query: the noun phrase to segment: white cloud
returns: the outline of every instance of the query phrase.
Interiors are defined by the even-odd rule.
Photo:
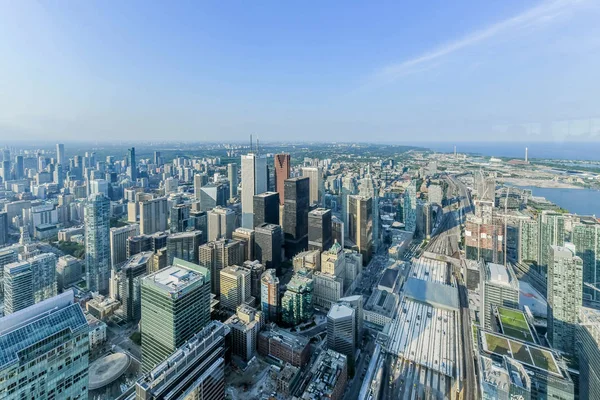
[[[551,0],[542,3],[511,18],[493,24],[483,29],[474,32],[462,38],[426,52],[413,58],[385,66],[375,71],[371,79],[378,83],[391,83],[407,75],[429,69],[440,63],[443,58],[461,50],[501,35],[539,27],[550,23],[573,9],[574,6],[584,2],[586,0]]]

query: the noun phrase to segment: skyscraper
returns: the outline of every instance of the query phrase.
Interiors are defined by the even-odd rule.
[[[25,177],[24,168],[24,159],[22,155],[17,155],[15,161],[16,159],[15,169],[14,167],[15,173],[15,179],[19,180],[24,178]]]
[[[309,178],[305,177],[288,178],[285,182],[285,194],[284,212],[283,229],[285,237],[285,247],[286,257],[291,258],[299,252],[307,249],[308,245],[308,223],[309,201]]]
[[[276,190],[279,194],[280,205],[284,205],[284,201],[285,199],[284,195],[285,191],[285,180],[289,179],[290,175],[290,154],[276,154],[274,158],[275,170]]]
[[[583,278],[583,262],[581,258],[576,256],[574,246],[568,243],[565,247],[552,245],[549,250],[548,261],[547,285],[548,291],[547,302],[548,330],[547,335],[549,341],[555,349],[574,355],[575,345],[576,326],[582,302]]]
[[[237,164],[233,163],[229,163],[227,167],[228,175],[229,187],[230,191],[229,198],[232,199],[236,197],[237,197],[238,187],[238,171]]]
[[[263,224],[256,227],[254,238],[254,257],[262,263],[268,269],[275,269],[279,274],[282,260],[281,255],[282,242],[281,240],[282,236],[280,225],[271,224]]]
[[[0,246],[5,246],[8,242],[8,214],[5,212],[0,212]]]
[[[341,304],[333,304],[327,315],[327,342],[328,348],[343,354],[352,359],[354,358],[354,353],[356,346],[356,321],[355,310],[349,306],[343,303]]]
[[[214,241],[223,238],[230,239],[232,238],[232,234],[235,228],[235,212],[229,208],[215,207],[207,213],[208,227],[208,241]]]
[[[235,240],[222,239],[215,241],[211,241],[199,247],[199,264],[204,267],[210,270],[212,278],[211,283],[211,289],[212,293],[218,296],[220,293],[220,271],[224,268],[234,265],[241,265],[244,260],[244,249],[242,242]]]
[[[416,181],[411,181],[407,187],[404,193],[403,213],[405,228],[406,231],[415,233],[416,229],[416,214],[417,200],[416,196],[417,190],[416,185]]]
[[[139,209],[140,219],[139,221],[141,234],[150,234],[161,231],[166,231],[168,227],[168,204],[166,196],[159,198],[142,201],[139,204]]]
[[[56,148],[57,158],[56,160],[57,164],[62,165],[66,167],[68,166],[66,162],[64,146],[64,144],[56,144]]]
[[[576,342],[580,377],[579,377],[580,399],[596,399],[600,398],[600,311],[594,309],[582,307],[579,314],[579,323],[577,327],[577,338]]]
[[[142,350],[142,368],[144,372],[151,371],[154,367],[162,362],[210,322],[210,285],[211,275],[208,269],[186,261],[175,259],[173,265],[145,277],[141,280]]]
[[[26,261],[22,261],[5,265],[3,273],[4,299],[4,314],[8,315],[31,306],[34,304],[33,287],[33,277],[30,264]]]
[[[261,193],[266,192],[268,188],[268,181],[266,161],[266,156],[251,153],[250,154],[241,156],[242,196],[241,195],[242,211],[242,227],[251,229],[254,227],[253,216],[254,212],[253,205],[253,201],[254,195]]]
[[[152,261],[153,252],[148,251],[137,254],[128,260],[121,268],[119,280],[121,286],[119,290],[124,313],[128,320],[133,321],[138,321],[141,317],[141,280],[149,271],[149,265]]]
[[[365,266],[370,262],[372,254],[373,239],[372,234],[373,228],[372,203],[372,199],[357,195],[348,196],[348,226],[349,238],[356,244],[360,252],[363,256],[363,262]]]
[[[72,290],[59,295],[0,319],[0,346],[2,357],[0,361],[0,392],[4,397],[12,399],[32,398],[41,399],[88,399],[88,356],[89,350],[88,323],[79,304],[74,302],[74,296]]]
[[[231,311],[235,311],[238,306],[246,302],[251,296],[251,282],[250,271],[247,270],[238,266],[230,266],[220,270],[220,304],[222,308]]]
[[[218,206],[226,206],[230,195],[230,191],[227,183],[208,183],[210,184],[203,185],[200,189],[200,209],[203,211],[207,211],[214,208]]]
[[[114,271],[127,260],[127,239],[140,234],[138,224],[133,224],[120,227],[110,228],[110,243],[111,263],[111,267]]]
[[[303,276],[295,273],[287,286],[287,289],[281,299],[282,316],[283,322],[289,325],[297,325],[309,319],[313,314],[313,280],[307,276]]]
[[[310,204],[321,204],[321,201],[323,194],[324,189],[323,184],[323,177],[322,168],[318,167],[303,167],[302,170],[302,176],[309,178],[310,186]]]
[[[490,263],[485,263],[480,275],[480,288],[482,289],[480,318],[484,324],[484,328],[490,330],[494,330],[493,321],[493,311],[494,307],[498,307],[519,308],[519,283],[512,269],[500,264]]]
[[[254,196],[253,200],[254,218],[254,227],[267,223],[272,224],[279,224],[279,194],[276,192],[264,192]]]
[[[208,176],[205,174],[197,173],[199,174],[195,174],[193,179],[194,183],[194,195],[197,200],[200,200],[201,196],[201,189],[204,185],[208,184]]]
[[[255,231],[252,229],[241,228],[237,228],[232,234],[232,239],[240,241],[244,243],[245,251],[244,260],[248,261],[252,261],[256,260],[254,255],[255,239]]]
[[[130,149],[128,149],[128,169],[127,174],[134,183],[136,182],[137,178],[137,168],[135,152],[135,148],[133,147]]]
[[[187,232],[183,232],[172,234],[167,237],[167,264],[172,265],[174,259],[176,258],[196,264],[198,264],[199,256],[199,247],[203,242],[203,233],[200,231],[189,231]]]
[[[600,293],[585,285],[586,283],[593,286],[598,287],[597,284],[600,280],[600,224],[594,223],[581,223],[573,228],[572,234],[577,256],[581,257],[583,264],[583,295],[585,300],[592,300],[596,302],[600,301]]]
[[[108,294],[111,265],[110,250],[110,202],[103,194],[97,193],[90,196],[85,204],[84,213],[85,238],[86,248],[86,280],[88,290],[100,292],[102,294]]]
[[[331,210],[322,208],[318,208],[308,213],[308,250],[319,250],[322,252],[328,250],[333,243],[332,230],[332,219]]]
[[[267,322],[278,322],[280,313],[279,288],[279,279],[277,278],[275,269],[267,269],[263,274],[261,278],[261,294],[260,299],[262,312]]]
[[[245,261],[240,267],[250,272],[251,288],[250,294],[255,298],[256,302],[260,302],[261,292],[261,277],[265,270],[265,266],[257,260],[252,261]]]

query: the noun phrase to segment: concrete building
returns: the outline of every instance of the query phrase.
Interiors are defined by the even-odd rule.
[[[242,227],[250,229],[254,228],[254,220],[253,216],[254,212],[253,205],[253,201],[254,195],[268,191],[267,158],[263,155],[251,153],[250,154],[241,156],[241,179],[242,193],[241,197],[242,209]]]
[[[493,306],[497,306],[515,308],[519,308],[519,284],[512,270],[503,265],[491,263],[485,263],[480,278],[480,288],[482,288],[481,297],[481,305],[480,318],[483,322],[485,329],[494,330]]]
[[[229,327],[231,331],[230,338],[231,348],[232,354],[236,355],[246,362],[251,360],[254,356],[256,352],[257,346],[258,335],[264,323],[262,313],[247,305],[241,305],[237,307],[235,314],[225,321],[225,325]]]
[[[336,276],[328,273],[320,272],[313,273],[314,287],[314,292],[313,299],[314,305],[325,309],[329,309],[334,304],[344,295],[343,276]]]
[[[574,354],[576,327],[582,302],[583,278],[583,262],[581,258],[576,256],[574,246],[569,244],[565,246],[550,246],[548,260],[548,284],[547,307],[548,325],[547,338],[554,348],[566,353]]]
[[[403,221],[405,225],[405,230],[414,233],[416,230],[416,220],[417,194],[416,181],[411,181],[407,187],[404,193],[403,212]]]
[[[220,296],[220,271],[224,268],[235,265],[241,265],[244,260],[244,249],[241,241],[221,239],[216,241],[212,241],[199,247],[199,264],[209,269],[212,277],[211,286],[211,292],[217,296]]]
[[[356,313],[354,309],[348,305],[342,304],[333,304],[327,315],[327,344],[328,348],[336,351],[347,356],[349,359],[353,359],[356,346]]]
[[[576,354],[578,354],[579,372],[579,399],[595,399],[600,398],[600,311],[591,308],[581,307],[579,314],[579,323],[577,326],[577,334],[575,342],[576,346]]]
[[[236,266],[230,266],[220,270],[220,304],[222,308],[231,311],[235,311],[237,307],[245,303],[251,296],[251,279],[250,272],[246,269]]]
[[[139,218],[140,232],[142,234],[152,234],[161,231],[166,231],[168,228],[168,204],[166,196],[159,198],[142,201],[139,204],[139,212],[140,220]]]
[[[284,196],[285,190],[285,180],[290,179],[290,169],[291,163],[289,154],[276,154],[274,158],[275,170],[276,190],[279,194],[280,205],[284,206],[284,202],[285,198]]]
[[[301,400],[308,400],[325,399],[338,400],[342,399],[345,391],[348,373],[348,361],[346,356],[330,349],[329,350],[321,352],[311,369],[311,380],[304,392],[300,397]]]
[[[600,302],[600,293],[584,284],[591,285],[598,288],[597,282],[600,282],[600,224],[596,223],[590,223],[586,221],[573,227],[572,239],[576,249],[576,255],[582,259],[583,265],[583,296],[586,301],[592,301],[596,303]]]
[[[295,335],[278,327],[274,324],[268,324],[265,330],[261,331],[258,336],[258,352],[265,356],[269,356],[297,367],[301,367],[307,364],[310,358],[310,346],[309,339],[300,335]]]
[[[229,198],[232,199],[236,198],[238,193],[238,171],[237,164],[233,163],[229,163],[227,166],[228,176],[228,180],[229,184],[230,192]]]
[[[353,195],[348,197],[348,233],[349,237],[356,245],[363,258],[364,265],[367,265],[371,260],[373,248],[373,231],[372,198],[366,198],[362,196]]]
[[[321,252],[318,250],[308,250],[310,251],[299,252],[293,259],[293,266],[294,272],[318,271],[321,270]]]
[[[70,255],[64,255],[66,256],[59,257],[57,261],[56,268],[57,292],[61,292],[70,285],[80,280],[84,274],[84,265],[83,261]]]
[[[245,252],[244,255],[244,260],[249,261],[257,260],[254,255],[255,239],[255,231],[252,229],[241,228],[237,228],[232,234],[232,239],[240,241],[244,243]]]
[[[261,302],[260,301],[261,295],[261,280],[262,276],[265,271],[265,266],[257,260],[252,261],[244,261],[240,268],[246,269],[250,273],[251,287],[250,295],[254,298],[257,303]]]
[[[318,208],[308,213],[308,250],[318,250],[322,252],[328,250],[333,243],[332,224],[332,217],[331,210],[322,208]]]
[[[255,195],[253,199],[254,219],[253,223],[255,228],[258,226],[266,223],[271,224],[279,224],[279,204],[280,206],[279,195],[277,192],[263,192]]]
[[[313,314],[313,294],[314,286],[313,279],[299,274],[294,274],[291,279],[281,300],[282,312],[282,318],[283,322],[289,325],[297,325],[309,319]]]
[[[260,295],[261,309],[266,322],[278,322],[281,311],[279,295],[279,280],[276,275],[276,270],[272,269],[268,269],[261,275],[261,293]]]
[[[285,243],[285,252],[287,258],[291,258],[299,252],[307,249],[308,245],[308,224],[309,200],[309,179],[306,177],[301,178],[298,177],[285,180],[285,193],[283,227]]]
[[[323,175],[322,168],[318,167],[302,167],[302,177],[309,177],[310,187],[310,193],[309,198],[310,204],[321,204],[324,190],[323,181]]]
[[[111,267],[110,250],[110,201],[103,194],[94,194],[89,197],[85,205],[84,223],[85,227],[86,259],[86,281],[88,290],[107,294],[109,290],[109,283]]]
[[[167,261],[168,265],[172,265],[173,259],[176,258],[191,262],[198,265],[199,259],[199,247],[206,241],[203,241],[203,233],[200,231],[189,231],[187,232],[175,233],[168,236],[167,239]]]
[[[138,224],[133,224],[115,228],[110,228],[110,245],[111,263],[111,267],[114,271],[123,264],[127,259],[127,239],[131,237],[139,235],[140,233]]]
[[[232,234],[235,229],[235,212],[228,208],[216,207],[207,213],[208,225],[208,241],[212,241],[224,238],[227,239],[232,239]]]
[[[218,321],[211,321],[208,325],[192,337],[178,350],[158,366],[137,381],[134,394],[133,392],[126,400],[163,400],[176,398],[184,392],[190,399],[213,400],[220,400],[225,398],[225,381],[224,377],[225,363],[226,339],[230,332],[229,327]]]
[[[133,321],[138,321],[141,317],[141,279],[149,273],[150,267],[152,260],[153,252],[142,252],[129,259],[122,267],[119,273],[120,277],[119,281],[120,285],[119,292],[124,313],[128,320]]]
[[[263,224],[255,228],[254,243],[254,258],[260,261],[264,265],[266,269],[276,269],[280,274],[280,270],[282,259],[281,251],[282,247],[282,235],[281,226],[273,224]]]
[[[74,300],[73,292],[69,291],[0,319],[0,355],[0,391],[6,399],[37,398],[41,399],[53,398],[88,399],[88,355],[89,351],[88,332],[88,324],[81,308]]]
[[[183,260],[175,259],[173,265],[145,277],[141,280],[142,346],[142,368],[144,372],[149,372],[165,360],[196,333],[209,324],[211,299],[210,290],[211,274],[208,269]]]

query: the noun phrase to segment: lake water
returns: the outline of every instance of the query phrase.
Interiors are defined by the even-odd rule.
[[[600,191],[588,189],[574,189],[552,188],[544,188],[525,186],[516,186],[522,189],[530,189],[534,196],[541,196],[572,213],[580,215],[593,215],[600,216]]]

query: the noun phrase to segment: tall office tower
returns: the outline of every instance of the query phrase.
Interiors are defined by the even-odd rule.
[[[88,356],[89,350],[88,323],[79,304],[74,302],[74,296],[72,290],[59,295],[0,319],[0,343],[2,343],[2,359],[0,363],[0,392],[5,399],[88,399]]]
[[[152,250],[152,240],[151,236],[147,235],[138,235],[126,239],[126,258],[128,259],[134,255],[144,251],[148,251]],[[165,240],[165,246],[166,244],[166,238]]]
[[[172,265],[174,259],[176,258],[197,264],[199,259],[198,254],[199,250],[199,246],[203,244],[203,233],[200,231],[187,231],[189,232],[184,232],[172,234],[167,237],[167,261],[168,265]]]
[[[8,264],[14,263],[18,261],[18,252],[17,247],[13,246],[4,248],[0,248],[0,302],[4,297],[4,267]]]
[[[205,174],[198,173],[200,174],[195,174],[193,179],[194,181],[194,197],[198,200],[200,200],[201,196],[201,189],[204,185],[208,184],[208,176]]]
[[[244,243],[245,251],[244,260],[249,261],[257,260],[254,256],[255,238],[255,231],[252,229],[241,228],[237,228],[232,234],[232,239],[240,241]]]
[[[11,167],[10,162],[9,160],[5,160],[3,161],[2,162],[2,182],[4,183],[10,180],[11,180]]]
[[[548,290],[547,303],[548,329],[547,333],[548,339],[554,348],[570,354],[574,354],[575,344],[576,325],[578,321],[579,312],[582,305],[583,275],[583,260],[575,255],[575,249],[572,244],[568,244],[564,247],[560,246],[550,246],[548,260],[549,260],[547,277],[548,281],[547,286]]]
[[[211,300],[210,287],[211,275],[208,269],[186,261],[175,259],[172,265],[147,276],[141,280],[142,360],[142,368],[144,372],[148,372],[162,362],[210,322],[210,306]]]
[[[138,321],[141,317],[141,280],[148,272],[152,263],[153,252],[148,251],[137,254],[129,259],[122,267],[119,273],[119,279],[120,286],[119,291],[124,313],[129,321]]]
[[[407,187],[404,193],[403,213],[403,217],[406,231],[415,233],[416,228],[416,212],[417,202],[416,193],[417,195],[416,181],[411,181]]]
[[[340,219],[336,216],[332,216],[331,220],[332,222],[332,241],[336,241],[340,244],[343,249],[344,247],[344,235],[345,237],[344,228],[344,224],[341,219]]]
[[[261,309],[265,318],[266,322],[279,322],[280,309],[279,290],[279,279],[277,278],[275,269],[267,269],[263,274],[261,278],[261,296],[260,294]]]
[[[116,228],[110,228],[110,234],[109,232],[110,240],[111,268],[114,270],[118,269],[127,259],[127,239],[139,235],[139,224],[132,224]]]
[[[276,191],[279,193],[279,197],[280,205],[284,205],[284,201],[285,199],[284,195],[285,191],[285,180],[289,179],[290,175],[290,168],[291,164],[290,159],[290,154],[276,154],[274,158],[275,170]]]
[[[235,311],[238,306],[246,302],[251,296],[251,279],[250,272],[246,269],[236,266],[231,266],[222,269],[220,272],[220,306],[225,309],[231,311]]]
[[[264,192],[254,196],[253,200],[254,216],[254,227],[267,223],[272,224],[279,224],[279,194],[276,192]]]
[[[161,165],[161,152],[159,151],[154,151],[153,156],[153,161],[154,165],[159,166]]]
[[[328,310],[333,304],[337,303],[344,293],[344,275],[338,276],[324,272],[318,271],[313,273],[314,287],[313,303],[318,306]]]
[[[600,398],[600,310],[582,307],[579,314],[579,324],[577,325],[576,354],[578,354],[579,378],[579,399],[596,399]]]
[[[550,261],[549,256],[550,254],[549,249],[551,245],[564,246],[565,242],[565,217],[560,214],[545,212],[538,216],[540,221],[539,225],[540,229],[539,239],[540,237],[539,256],[539,264],[543,271],[546,271]]]
[[[432,231],[433,225],[433,210],[430,203],[422,200],[417,200],[416,219],[416,237],[424,239],[430,239]],[[497,262],[502,260],[504,258],[497,260],[488,260],[491,261],[495,261]]]
[[[309,179],[306,177],[297,177],[285,180],[284,191],[285,197],[283,227],[285,242],[285,249],[286,257],[291,258],[299,252],[307,249],[308,245],[308,223],[309,201]]]
[[[64,144],[57,144],[56,147],[57,158],[56,161],[57,164],[67,166],[67,160],[65,156]]]
[[[229,163],[227,167],[228,175],[228,179],[230,192],[229,197],[231,199],[237,197],[238,187],[238,171],[237,164],[233,163]]]
[[[179,181],[177,178],[171,177],[167,177],[169,178],[164,179],[163,184],[164,191],[164,195],[168,195],[173,193],[177,193],[179,186]]]
[[[281,299],[282,317],[284,323],[294,326],[308,320],[313,314],[313,279],[298,274],[294,274],[287,286],[287,289]]]
[[[51,297],[56,296],[57,292],[56,275],[56,268],[57,258],[55,254],[51,253],[42,253],[28,258],[27,261],[30,265],[32,273],[32,288],[34,304],[42,301]]]
[[[56,268],[57,290],[60,293],[64,291],[67,287],[67,286],[77,282],[84,276],[84,262],[81,260],[70,255],[66,255],[58,258]]]
[[[356,321],[355,310],[349,306],[344,304],[334,304],[329,311],[327,315],[327,344],[328,348],[336,351],[347,356],[349,359],[353,359],[356,346]]]
[[[0,246],[5,246],[8,242],[8,225],[9,223],[8,218],[8,214],[5,212],[0,212]]]
[[[85,204],[84,213],[85,238],[86,250],[86,281],[88,290],[108,295],[111,266],[110,247],[110,201],[102,194],[97,193],[90,196]]]
[[[250,274],[251,284],[251,290],[250,292],[251,296],[255,298],[256,302],[260,302],[261,292],[261,277],[265,270],[265,266],[257,260],[252,261],[244,261],[240,268],[246,269]]]
[[[168,226],[168,204],[166,196],[160,198],[152,199],[140,202],[139,205],[139,211],[140,219],[139,221],[141,234],[150,234],[161,231],[167,230]]]
[[[363,323],[364,319],[363,314],[363,299],[362,295],[347,296],[349,297],[340,298],[339,303],[347,306],[352,308],[355,312],[355,343],[360,343],[361,338],[363,330]]]
[[[242,227],[251,229],[254,227],[253,216],[254,212],[253,205],[253,196],[267,191],[267,174],[266,159],[265,155],[251,154],[241,156],[241,163],[242,193],[241,197],[242,211]]]
[[[318,208],[308,213],[308,250],[319,250],[322,252],[328,250],[333,243],[332,228],[332,219],[331,210],[323,208]]]
[[[199,264],[210,270],[212,278],[211,285],[211,289],[212,293],[218,296],[220,295],[220,271],[224,268],[235,265],[241,265],[244,260],[244,249],[242,242],[235,240],[221,239],[216,241],[211,241],[199,247]]]
[[[203,211],[207,211],[214,208],[218,206],[226,206],[229,198],[230,193],[229,189],[228,184],[224,183],[211,183],[204,185],[200,188],[200,209]]]
[[[247,362],[253,358],[256,352],[258,335],[264,324],[264,318],[261,311],[257,311],[256,309],[245,304],[243,304],[237,307],[235,314],[225,321],[225,325],[231,329],[230,337],[231,349],[232,354],[238,356]]]
[[[136,384],[135,392],[130,395],[126,400],[157,400],[178,398],[184,392],[188,399],[209,400],[220,400],[225,398],[225,362],[226,338],[230,333],[230,328],[218,321],[211,321],[204,329],[195,335],[176,353],[168,357],[164,363],[138,380]]]
[[[302,176],[309,178],[310,186],[309,190],[310,194],[309,200],[311,205],[314,204],[321,204],[324,189],[323,182],[323,175],[322,168],[318,167],[303,167],[302,170]]]
[[[191,204],[174,204],[171,208],[169,215],[169,229],[171,233],[182,232],[187,231],[190,219]]]
[[[281,265],[282,259],[281,255],[282,243],[282,235],[281,226],[273,224],[264,224],[256,227],[254,241],[254,257],[262,263],[268,269],[275,269],[280,274]]]
[[[34,304],[33,287],[33,279],[31,266],[26,260],[5,265],[3,273],[4,297],[4,314],[8,315],[31,306]]]
[[[215,207],[207,213],[208,227],[208,241],[214,241],[223,238],[230,239],[232,238],[232,234],[235,228],[235,212],[229,208]]]
[[[511,268],[503,265],[492,263],[485,263],[480,274],[481,302],[481,307],[480,318],[484,323],[484,328],[488,330],[494,330],[493,321],[493,311],[494,307],[506,307],[519,309],[519,283]]]
[[[22,155],[18,155],[17,157],[16,155],[15,173],[15,179],[19,180],[24,178],[25,176],[24,163],[24,159]]]
[[[128,155],[127,162],[128,166],[127,175],[130,177],[131,181],[135,183],[137,179],[137,167],[135,153],[135,148],[133,147],[130,149],[128,149]]]
[[[540,234],[539,221],[535,220],[521,220],[519,223],[519,247],[518,262],[532,262],[539,263],[539,258]]]
[[[356,195],[348,196],[348,226],[349,238],[356,244],[360,252],[363,256],[363,262],[365,266],[371,261],[373,240],[372,235],[373,226],[372,205],[372,198],[367,198]]]
[[[582,259],[583,263],[583,296],[586,301],[592,301],[596,303],[600,302],[600,293],[586,285],[587,284],[597,288],[600,281],[600,224],[585,222],[582,219],[582,223],[574,226],[572,233],[572,239],[576,249],[576,255]]]

